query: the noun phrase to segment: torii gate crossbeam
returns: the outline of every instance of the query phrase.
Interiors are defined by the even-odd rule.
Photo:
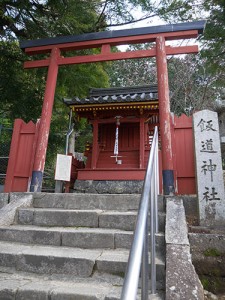
[[[47,53],[51,53],[48,58],[40,60],[28,61],[24,63],[24,68],[31,68],[48,67],[48,73],[42,111],[36,152],[35,157],[30,190],[40,192],[41,190],[50,125],[56,85],[58,69],[59,65],[66,65],[128,59],[152,57],[156,57],[157,67],[160,125],[162,152],[163,180],[164,194],[169,194],[174,192],[174,182],[171,135],[170,124],[170,109],[168,80],[167,61],[167,55],[171,55],[193,53],[198,53],[198,46],[196,45],[177,47],[166,46],[166,41],[173,40],[196,38],[203,32],[205,24],[205,20],[192,22],[140,28],[132,29],[102,32],[43,39],[28,41],[22,41],[19,46],[29,55],[33,55]],[[133,44],[138,43],[155,43],[150,49],[125,52],[111,52],[111,47],[120,45]],[[86,49],[92,48],[99,48],[101,49],[99,54],[65,57],[60,54],[70,51]]]

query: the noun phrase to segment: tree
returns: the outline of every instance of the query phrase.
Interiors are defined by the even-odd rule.
[[[208,108],[212,108],[215,100],[218,94],[215,89],[214,82],[216,78],[209,74],[203,59],[200,59],[198,55],[187,55],[182,58],[171,57],[168,61],[169,84],[170,90],[171,111],[178,115],[184,113],[188,115],[194,111]]]
[[[94,25],[98,19],[98,15],[95,8],[102,2],[99,0],[92,1],[84,0],[60,0],[56,1],[52,0],[45,0],[41,1],[35,0],[2,0],[0,4],[0,32],[2,37],[9,39],[32,39],[60,35],[77,34],[92,31]]]
[[[199,37],[199,39],[201,50],[199,60],[201,58],[208,77],[213,77],[211,81],[216,89],[220,91],[221,87],[225,85],[225,70],[224,72],[225,58],[225,5],[224,0],[185,0],[174,0],[170,1],[164,0],[161,3],[161,7],[158,11],[161,18],[168,22],[175,22],[188,21],[200,19],[207,19],[206,27],[203,35]],[[178,9],[174,10],[173,11],[173,7]]]
[[[156,84],[156,79],[155,58],[143,58],[145,59],[140,59],[120,60],[111,62],[107,64],[106,69],[109,79],[110,86],[120,87],[130,86],[134,86],[150,84]],[[149,47],[149,44],[145,44],[143,45],[132,45],[127,48],[127,51],[146,49]]]

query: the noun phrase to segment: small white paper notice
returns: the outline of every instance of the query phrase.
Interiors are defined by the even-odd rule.
[[[72,156],[63,155],[61,154],[57,154],[56,168],[55,173],[55,180],[66,181],[70,181],[71,171],[72,160]]]

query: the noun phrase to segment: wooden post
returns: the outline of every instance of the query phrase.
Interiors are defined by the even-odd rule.
[[[31,184],[30,189],[31,192],[41,192],[45,162],[49,133],[50,129],[50,125],[54,100],[55,90],[57,80],[58,68],[58,59],[60,55],[60,50],[56,47],[52,49],[51,54],[49,66],[45,92],[43,104],[41,117],[39,131],[37,141],[37,145],[34,162],[34,168],[33,168]]]
[[[161,36],[156,38],[156,54],[157,70],[158,86],[159,106],[160,128],[161,140],[162,154],[163,186],[164,190],[164,194],[168,195],[169,194],[174,193],[174,173],[172,151],[171,128],[170,110],[169,89],[168,79],[167,60],[166,51],[165,38]]]
[[[93,139],[92,150],[92,154],[91,167],[92,169],[96,169],[97,164],[98,150],[98,121],[96,118],[93,122]]]
[[[145,143],[145,134],[144,136],[145,130],[144,117],[142,116],[140,116],[140,143],[139,150],[140,148],[139,152],[140,150],[139,159],[139,167],[140,169],[144,168],[144,161],[145,147],[144,149]]]

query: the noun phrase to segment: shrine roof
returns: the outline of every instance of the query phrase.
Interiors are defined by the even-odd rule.
[[[153,101],[158,100],[158,96],[157,85],[146,85],[142,86],[128,87],[104,88],[91,88],[89,93],[89,97],[85,98],[79,98],[75,96],[71,99],[64,98],[63,100],[65,104],[69,106],[78,105],[102,104],[128,103],[134,102]]]

